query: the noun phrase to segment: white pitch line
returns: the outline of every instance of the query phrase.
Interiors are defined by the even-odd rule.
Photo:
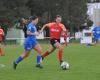
[[[6,66],[4,64],[0,64],[0,68],[2,68]]]

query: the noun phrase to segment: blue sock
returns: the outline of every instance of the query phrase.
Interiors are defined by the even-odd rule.
[[[23,59],[20,55],[19,59],[18,57],[15,63],[17,64],[23,60]]]
[[[41,55],[38,55],[37,58],[37,64],[40,64],[41,62]]]

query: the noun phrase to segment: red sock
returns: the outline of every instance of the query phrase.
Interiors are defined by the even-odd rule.
[[[63,50],[60,50],[59,53],[59,61],[62,62],[62,56]]]
[[[2,48],[0,48],[0,56],[3,56],[4,55],[3,52]]]
[[[0,57],[2,54],[2,49],[0,47]]]
[[[45,52],[42,56],[43,58],[49,55],[49,54],[48,50],[47,52]]]

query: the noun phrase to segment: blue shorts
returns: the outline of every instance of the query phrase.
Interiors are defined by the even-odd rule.
[[[30,50],[34,48],[38,43],[35,39],[34,41],[28,41],[24,43],[24,49],[26,50]]]
[[[94,42],[100,42],[100,38],[94,38]]]

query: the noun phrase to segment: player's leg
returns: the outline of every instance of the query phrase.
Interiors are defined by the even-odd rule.
[[[21,55],[18,59],[17,57],[17,60],[15,62],[17,65],[19,63],[24,59],[29,56],[30,51],[25,50]]]
[[[63,61],[63,48],[60,44],[59,48],[59,52],[58,54],[59,62],[62,63]]]
[[[1,42],[3,41],[0,41],[0,56],[4,56],[4,52],[3,51]]]
[[[25,50],[16,60],[15,62],[14,60],[13,67],[15,70],[17,66],[23,59],[24,59],[29,56],[29,54],[32,48],[32,45],[30,44],[24,44],[24,48]]]
[[[58,42],[56,42],[55,45],[55,47],[59,49],[58,58],[59,58],[59,62],[62,63],[63,62],[62,57],[63,53],[63,49],[62,45]]]
[[[65,42],[66,46],[68,46],[69,42],[69,37],[66,37]]]
[[[56,50],[56,47],[53,45],[57,42],[56,41],[55,39],[51,39],[50,42],[51,46],[50,44],[50,47],[42,56],[43,59],[47,56],[49,55]]]
[[[94,37],[94,44],[97,45],[99,40],[98,38]]]
[[[41,68],[43,68],[41,64],[42,63],[41,59],[42,60],[41,54],[42,56],[42,49],[40,45],[38,44],[36,44],[34,48],[37,52],[38,53],[37,56],[37,63],[36,67]]]
[[[17,65],[24,59],[29,56],[30,51],[25,50],[22,54],[23,55],[19,56],[13,64],[13,68],[16,69]]]
[[[100,44],[100,39],[97,39],[96,41],[96,45]]]
[[[1,41],[0,43],[0,56],[2,56],[2,52],[1,45]]]
[[[49,55],[56,50],[56,47],[52,46],[51,44],[50,47],[42,56],[43,59]]]
[[[59,49],[59,54],[58,55],[60,56],[58,56],[60,63],[63,61],[62,58],[63,52],[63,48],[61,44],[60,45],[60,40],[58,39],[59,40],[55,40],[51,41],[52,46],[50,47],[48,51],[44,52],[46,53],[41,56],[44,58],[50,54],[57,48]]]

